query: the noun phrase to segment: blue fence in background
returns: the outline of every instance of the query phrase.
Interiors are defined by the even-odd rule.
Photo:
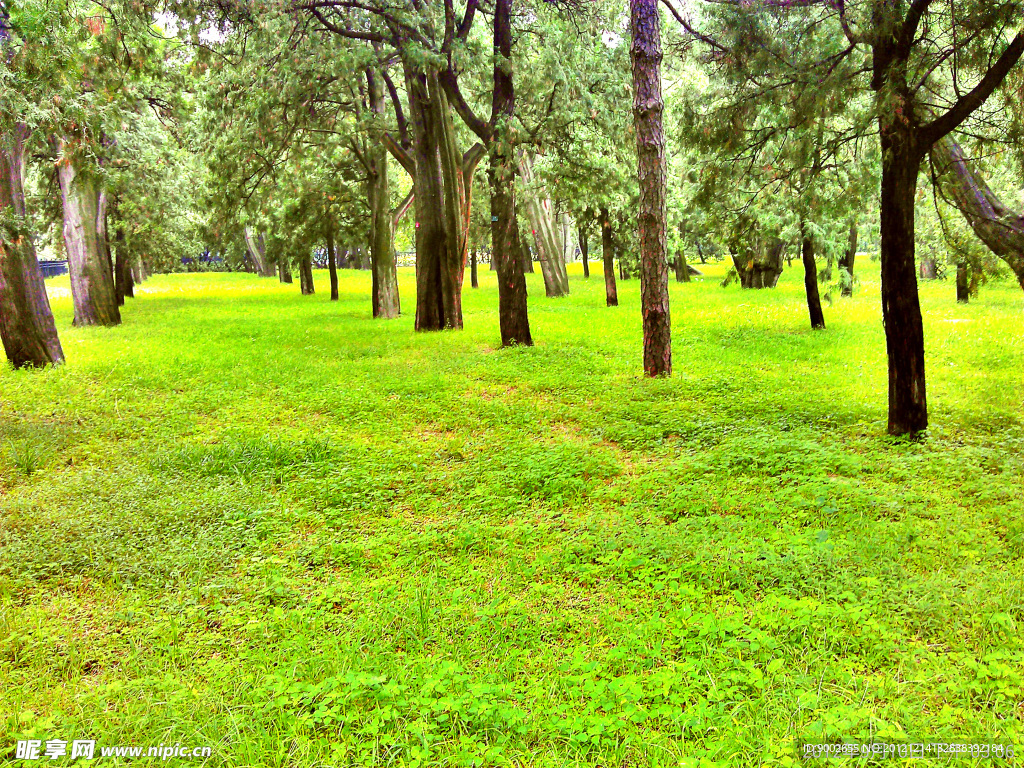
[[[68,265],[67,261],[38,261],[44,279],[63,275],[68,273]]]

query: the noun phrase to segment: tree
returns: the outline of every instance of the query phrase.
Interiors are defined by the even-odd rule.
[[[641,298],[643,321],[644,369],[647,376],[666,376],[671,374],[671,336],[668,285],[666,214],[666,168],[664,135],[662,121],[664,106],[661,91],[660,61],[662,57],[658,0],[630,0],[634,94],[633,109],[638,155],[638,173],[640,194],[639,223],[641,277]]]
[[[880,241],[883,309],[889,369],[889,433],[897,435],[918,433],[928,426],[923,329],[916,280],[914,240],[914,205],[921,162],[937,142],[964,124],[1004,80],[1024,52],[1024,33],[1017,32],[1008,43],[1009,32],[1019,19],[1020,3],[997,0],[976,0],[956,6],[935,0],[894,3],[878,0],[836,4],[817,0],[797,3],[770,0],[756,5],[731,1],[709,7],[709,23],[703,28],[674,9],[677,19],[690,36],[721,61],[755,48],[766,53],[759,62],[775,61],[758,75],[764,90],[802,91],[821,101],[833,100],[853,87],[868,88],[874,95],[872,116],[877,127],[881,157],[880,204]],[[868,66],[845,66],[865,50],[871,55]],[[857,99],[844,98],[843,102],[858,107]],[[868,133],[864,124],[858,135]]]
[[[53,48],[38,62],[29,60],[36,51],[45,50],[41,40],[32,40],[33,45],[25,46],[9,14],[6,3],[0,2],[0,156],[0,338],[9,361],[16,367],[38,367],[62,362],[64,357],[36,256],[35,246],[28,222],[23,181],[26,146],[31,132],[25,117],[52,93],[55,71],[51,65],[58,60]],[[32,17],[26,25],[31,30],[56,37],[57,10],[26,1],[15,12]]]

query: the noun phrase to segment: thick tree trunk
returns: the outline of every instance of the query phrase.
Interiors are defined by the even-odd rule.
[[[614,249],[611,224],[607,208],[600,208],[600,219],[602,235],[602,247],[603,263],[606,291],[606,306],[618,306],[614,258]]]
[[[589,259],[589,253],[588,232],[581,223],[578,227],[578,237],[582,263],[584,278],[590,278]]]
[[[857,222],[855,218],[851,218],[850,223],[848,244],[846,250],[840,258],[839,265],[844,274],[841,295],[848,297],[853,296],[854,274],[855,261],[858,243],[858,233]]]
[[[915,200],[920,159],[912,131],[897,121],[882,120],[880,127],[882,170],[880,201],[881,223],[881,285],[883,316],[886,336],[889,376],[889,398],[888,431],[895,435],[917,433],[928,426],[923,328],[915,267],[915,241],[914,234]]]
[[[81,326],[92,325],[110,326],[119,324],[121,320],[116,300],[112,266],[100,240],[100,194],[95,179],[81,172],[71,160],[61,160],[58,164],[58,177],[62,194],[64,239],[68,260],[74,306],[74,323]]]
[[[742,288],[753,289],[774,288],[783,270],[784,253],[788,250],[788,244],[776,237],[767,241],[754,230],[743,233],[730,245],[733,261],[739,277]]]
[[[919,266],[919,275],[922,280],[936,280],[938,277],[938,270],[937,259],[931,255],[920,259]]]
[[[802,239],[802,259],[804,270],[804,277],[805,291],[810,320],[812,329],[825,329],[825,322],[820,297],[817,276],[817,268],[813,240],[805,224],[801,221]]]
[[[534,174],[532,156],[524,152],[520,152],[519,161],[519,169],[522,180],[527,215],[532,231],[533,239],[545,284],[545,289],[547,297],[558,297],[568,295],[569,291],[568,279],[563,257],[563,245],[558,226],[554,216],[552,201],[546,196],[546,191]]]
[[[638,154],[640,269],[644,351],[643,356],[645,375],[653,377],[671,375],[671,332],[668,284],[666,199],[667,195],[667,176],[663,122],[664,104],[662,94],[660,67],[662,56],[659,7],[658,0],[630,0],[632,45],[631,54],[634,90],[633,115]]]
[[[394,223],[391,211],[387,151],[382,144],[373,148],[369,154],[368,194],[371,214],[370,231],[370,249],[373,274],[373,317],[391,319],[400,316],[400,302],[394,244]],[[368,68],[366,72],[368,98],[371,111],[375,119],[382,120],[385,110],[384,92],[380,79],[372,69]]]
[[[339,288],[338,275],[336,261],[336,246],[333,233],[333,225],[329,224],[327,228],[326,239],[327,256],[331,290],[330,301],[339,301]]]
[[[278,272],[279,282],[283,284],[293,284],[293,279],[290,268],[285,259],[281,258],[278,262],[277,268]]]
[[[131,268],[134,284],[141,284],[146,277],[143,272],[144,268],[141,258],[131,263]]]
[[[462,328],[460,283],[452,280],[449,266],[458,243],[450,243],[455,233],[449,233],[446,225],[445,190],[440,154],[440,129],[436,116],[438,111],[432,103],[428,88],[427,77],[406,64],[406,80],[410,118],[413,130],[415,205],[417,298],[415,328],[422,331]]]
[[[266,252],[265,239],[262,232],[255,236],[250,228],[246,226],[243,231],[248,254],[254,265],[256,274],[262,277],[273,277],[276,271],[273,264],[268,263],[266,256]]]
[[[683,249],[681,248],[676,251],[676,258],[674,263],[675,271],[675,276],[676,282],[686,283],[691,281],[690,272]]]
[[[315,289],[313,280],[312,259],[310,254],[307,251],[303,256],[299,264],[300,278],[300,289],[302,295],[314,295]]]
[[[477,248],[472,246],[470,253],[471,286],[473,288],[479,288],[478,271],[478,265]]]
[[[23,183],[24,146],[30,133],[25,125],[17,124],[8,134],[0,136],[0,219],[6,219],[5,226],[0,227],[0,335],[7,358],[16,367],[39,367],[63,362],[64,357],[39,266],[35,249],[27,224]]]
[[[996,196],[980,174],[967,159],[958,143],[949,135],[935,143],[931,150],[931,158],[937,171],[941,189],[946,197],[957,207],[980,240],[1010,267],[1022,288],[1024,288],[1024,216],[1013,210]]]

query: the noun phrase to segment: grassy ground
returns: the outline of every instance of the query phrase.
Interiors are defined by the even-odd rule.
[[[209,766],[485,765],[744,766],[795,764],[800,741],[933,739],[1024,744],[1024,498],[1024,328],[1021,292],[1009,284],[985,287],[978,301],[958,307],[950,282],[923,286],[932,426],[927,439],[913,444],[885,438],[885,361],[876,267],[864,260],[858,296],[826,307],[828,331],[809,331],[798,267],[772,292],[720,288],[717,280],[672,287],[674,378],[640,379],[639,285],[620,283],[621,307],[605,309],[601,279],[574,275],[569,299],[546,300],[537,274],[529,282],[535,349],[497,350],[496,285],[490,272],[465,297],[465,331],[425,335],[412,332],[413,275],[401,276],[407,315],[391,323],[368,318],[369,275],[344,272],[339,304],[327,302],[325,273],[317,273],[317,296],[241,274],[156,276],[143,286],[116,329],[73,329],[66,281],[51,286],[68,365],[45,372],[0,371],[0,763],[19,739],[97,739],[100,744],[213,746]]]

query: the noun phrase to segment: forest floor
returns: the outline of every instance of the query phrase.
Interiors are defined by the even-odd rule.
[[[68,364],[42,373],[0,370],[0,763],[13,756],[16,740],[96,740],[98,745],[212,747],[209,759],[167,761],[222,766],[746,766],[798,764],[804,741],[1024,743],[1024,301],[1011,282],[985,286],[976,302],[957,306],[951,281],[922,285],[932,429],[917,443],[885,437],[886,363],[876,264],[863,258],[857,296],[825,305],[828,331],[810,331],[797,263],[774,292],[720,288],[721,264],[702,282],[672,286],[674,377],[642,380],[638,281],[620,282],[620,307],[605,308],[601,275],[584,280],[575,264],[570,298],[545,299],[539,274],[530,276],[530,312],[536,348],[497,349],[496,282],[485,270],[480,290],[465,288],[465,332],[414,334],[412,270],[402,270],[405,316],[389,323],[369,318],[369,274],[342,271],[341,302],[328,302],[326,272],[317,272],[316,296],[243,274],[158,275],[141,286],[118,329],[73,329],[66,278],[49,283]]]

